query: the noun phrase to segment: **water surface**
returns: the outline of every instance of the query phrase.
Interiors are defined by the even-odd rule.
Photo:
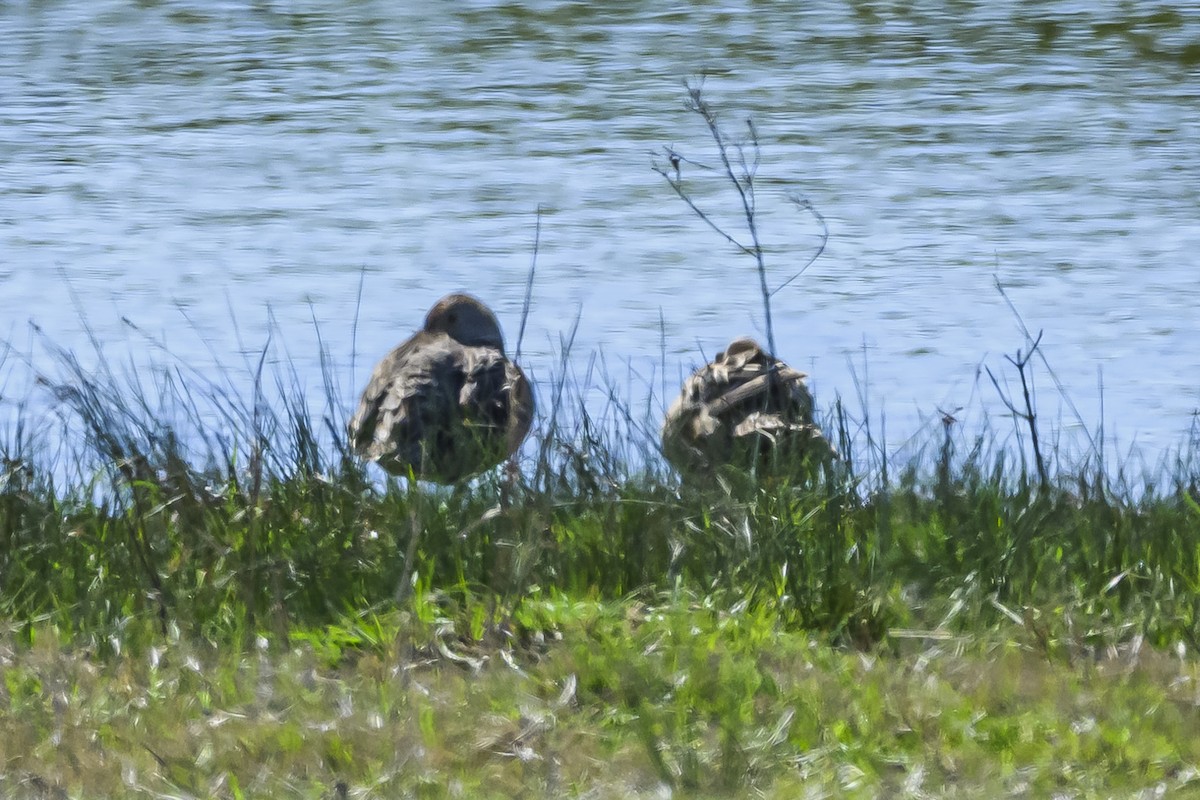
[[[1180,7],[1056,2],[764,3],[511,3],[401,4],[386,2],[34,2],[0,5],[0,335],[30,349],[29,319],[62,345],[86,349],[85,317],[106,352],[136,362],[156,356],[121,317],[164,339],[175,354],[201,369],[237,368],[265,343],[270,323],[301,375],[318,384],[317,320],[350,404],[371,362],[412,331],[429,305],[450,290],[469,289],[493,305],[515,341],[538,207],[543,208],[538,273],[522,359],[543,382],[555,367],[558,340],[580,308],[575,367],[600,347],[614,376],[644,396],[666,385],[739,334],[765,335],[754,265],[696,219],[649,166],[670,145],[701,165],[718,164],[703,122],[683,108],[683,80],[706,74],[705,91],[734,139],[752,117],[763,149],[757,175],[758,222],[776,283],[806,262],[820,241],[820,227],[789,198],[808,198],[826,219],[830,236],[824,256],[773,300],[780,355],[812,373],[821,403],[865,390],[897,445],[944,409],[1000,407],[982,366],[1012,377],[1004,357],[1024,344],[1017,322],[993,284],[999,279],[1031,330],[1044,329],[1043,349],[1088,427],[1100,422],[1100,390],[1108,433],[1155,455],[1181,442],[1200,401],[1200,317],[1195,310],[1200,241],[1200,18]],[[717,173],[684,164],[686,185],[718,222],[744,237],[737,199]],[[1039,404],[1048,418],[1072,427],[1053,383],[1041,372]]]

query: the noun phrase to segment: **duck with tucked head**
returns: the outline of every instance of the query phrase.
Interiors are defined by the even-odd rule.
[[[770,354],[751,338],[738,338],[711,362],[695,371],[684,383],[680,395],[668,410],[662,431],[663,455],[683,474],[707,473],[723,465],[796,474],[812,474],[814,468],[839,458],[813,419],[814,402],[806,384],[806,376]]]
[[[521,369],[505,355],[502,335],[495,315],[480,300],[465,294],[452,294],[439,301],[427,314],[423,328],[386,355],[375,368],[349,426],[351,446],[358,455],[375,462],[391,473],[446,484],[457,483],[494,467],[516,452],[530,429],[534,411],[532,390]]]

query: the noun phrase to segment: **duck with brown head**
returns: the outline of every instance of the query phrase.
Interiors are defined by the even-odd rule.
[[[452,294],[439,301],[427,314],[423,328],[386,355],[376,367],[349,425],[351,447],[362,457],[374,461],[390,473],[446,484],[458,482],[495,467],[518,449],[530,429],[534,410],[532,390],[521,369],[505,355],[501,330],[494,314],[480,300],[465,294]]]

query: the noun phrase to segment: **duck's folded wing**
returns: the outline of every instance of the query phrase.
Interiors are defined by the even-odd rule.
[[[455,366],[461,377],[458,383],[458,404],[464,421],[476,428],[493,430],[502,438],[510,428],[516,398],[513,390],[518,389],[516,378],[520,376],[520,384],[525,384],[519,371],[501,352],[493,348],[467,347],[458,352]]]
[[[768,391],[771,381],[775,380],[784,385],[803,382],[807,375],[790,369],[782,369],[774,377],[769,373],[760,373],[754,377],[734,385],[729,389],[713,399],[709,405],[712,413],[719,414],[730,408],[735,407],[747,401]]]
[[[415,464],[421,459],[421,443],[428,425],[439,415],[435,406],[447,404],[440,396],[446,396],[450,403],[458,392],[448,393],[444,379],[455,374],[456,358],[443,337],[429,337],[418,335],[395,348],[376,367],[350,423],[350,442],[355,451],[365,457],[375,459],[386,457]],[[463,385],[461,375],[456,386]]]

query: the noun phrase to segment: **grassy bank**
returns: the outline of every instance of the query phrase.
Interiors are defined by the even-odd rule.
[[[902,464],[861,415],[834,408],[830,425],[847,457],[846,473],[800,487],[733,473],[703,485],[681,487],[654,452],[652,415],[637,415],[611,390],[606,408],[588,413],[578,381],[554,377],[543,389],[543,415],[514,485],[493,476],[456,490],[383,483],[344,450],[342,392],[327,374],[323,392],[311,397],[290,370],[257,364],[244,394],[173,365],[152,372],[83,366],[73,353],[50,347],[38,388],[46,403],[20,405],[0,447],[0,602],[6,631],[0,639],[0,793],[16,797],[300,797],[723,796],[1031,795],[1098,796],[1195,792],[1200,526],[1193,444],[1185,445],[1162,472],[1139,480],[1090,453],[1071,464],[1063,452],[1045,452],[1046,478],[1015,450],[950,421]],[[412,587],[399,586],[415,531]]]
[[[526,603],[512,621],[515,637],[499,648],[462,635],[449,617],[414,625],[407,615],[388,614],[352,626],[242,650],[168,638],[140,652],[94,658],[94,653],[45,641],[0,644],[5,676],[0,721],[0,789],[6,797],[590,797],[659,797],[1196,796],[1200,739],[1196,660],[1131,643],[1096,653],[1065,646],[1061,657],[1047,657],[1042,639],[1024,625],[1002,624],[974,635],[905,634],[883,650],[857,651],[784,626],[777,615],[747,606],[716,607],[706,601],[676,597],[656,606],[542,598]]]
[[[515,482],[502,483],[498,474],[455,489],[384,482],[345,450],[343,394],[327,375],[324,394],[313,399],[288,369],[258,369],[239,396],[229,375],[214,383],[171,367],[119,375],[107,364],[86,370],[72,352],[52,350],[52,369],[37,372],[47,409],[38,418],[23,405],[0,445],[0,611],[26,629],[49,626],[66,639],[144,628],[152,640],[176,628],[185,637],[228,643],[332,625],[366,610],[392,609],[398,596],[452,610],[490,602],[489,628],[540,591],[602,601],[650,601],[669,591],[768,608],[787,625],[869,648],[887,643],[891,628],[973,629],[1039,609],[1082,620],[1101,643],[1140,635],[1156,646],[1199,646],[1200,519],[1194,442],[1182,448],[1162,472],[1137,480],[1090,452],[1073,465],[1062,453],[1043,453],[1039,470],[985,433],[968,435],[949,422],[905,463],[897,465],[867,420],[836,406],[829,425],[847,459],[843,472],[799,486],[734,472],[682,487],[657,456],[653,413],[638,418],[612,389],[606,409],[588,410],[578,384],[556,377],[543,392],[543,415]],[[412,587],[399,586],[415,533]]]

